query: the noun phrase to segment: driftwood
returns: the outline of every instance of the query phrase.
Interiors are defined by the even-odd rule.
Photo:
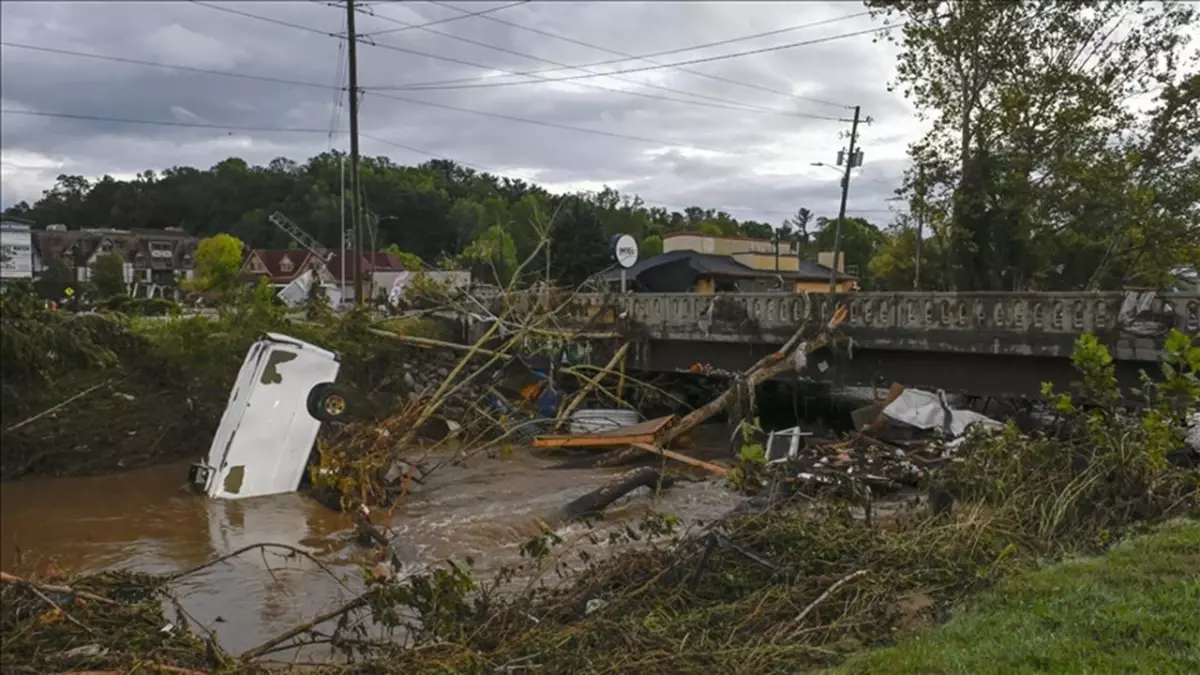
[[[43,592],[50,593],[62,594],[113,606],[117,606],[122,603],[85,591],[78,591],[66,586],[40,583],[27,580],[4,572],[0,572],[0,583],[24,586]]]
[[[728,472],[726,468],[676,452],[645,443],[632,443],[631,447],[641,450],[699,468],[703,469],[721,477],[726,477]]]
[[[110,379],[72,396],[58,404],[8,427],[4,430],[6,433],[14,431],[42,418],[95,391],[110,384],[112,380]]]
[[[799,341],[804,331],[803,325],[780,350],[765,357],[739,376],[750,387],[754,387],[782,373],[795,368],[794,355]],[[738,388],[731,387],[715,399],[693,411],[679,421],[666,435],[664,444],[668,444],[722,411],[732,403]],[[800,346],[807,353],[811,353],[827,345],[830,339],[830,332],[824,332],[812,341]],[[838,314],[830,324],[830,330],[834,329],[844,318],[844,314]]]
[[[674,483],[673,479],[650,467],[643,467],[627,472],[608,484],[584,495],[572,501],[563,507],[563,517],[569,521],[601,514],[608,506],[630,492],[640,487],[665,488]]]

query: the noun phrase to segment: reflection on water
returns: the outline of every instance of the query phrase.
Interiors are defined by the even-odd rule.
[[[246,649],[345,600],[361,588],[356,568],[370,553],[345,543],[352,526],[349,519],[297,494],[231,501],[213,501],[185,490],[186,462],[104,477],[26,480],[5,484],[0,493],[0,568],[20,575],[43,569],[51,562],[65,572],[88,572],[116,566],[159,574],[188,569],[255,543],[287,544],[312,554],[339,578],[306,559],[283,551],[256,551],[213,565],[179,582],[175,589],[190,615],[216,632],[223,645],[234,652]],[[520,545],[538,532],[537,519],[549,520],[563,504],[603,484],[621,470],[552,470],[558,460],[522,451],[503,459],[478,458],[465,467],[445,467],[419,486],[396,511],[391,527],[429,563],[472,556],[481,576],[518,559]],[[642,490],[611,506],[605,520],[610,526],[636,519],[652,509],[673,513],[686,522],[717,516],[736,504],[736,497],[718,483],[681,484],[652,501]],[[564,528],[559,533],[583,532],[583,525]]]

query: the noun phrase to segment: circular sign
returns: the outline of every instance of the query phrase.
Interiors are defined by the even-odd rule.
[[[631,236],[626,234],[614,237],[613,246],[613,253],[618,265],[626,269],[630,268],[638,262],[638,246],[636,240]]]

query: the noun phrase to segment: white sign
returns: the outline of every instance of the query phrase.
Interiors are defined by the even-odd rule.
[[[625,269],[630,268],[638,262],[638,246],[636,241],[631,235],[621,235],[616,240],[614,247],[614,255],[619,266]]]
[[[0,278],[22,278],[27,279],[32,277],[32,244],[30,228],[26,225],[10,223],[6,222],[0,230]]]

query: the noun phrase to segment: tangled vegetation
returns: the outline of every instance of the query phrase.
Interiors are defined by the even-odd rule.
[[[556,673],[659,672],[773,673],[834,667],[852,653],[888,645],[914,626],[943,620],[962,598],[995,585],[998,580],[1069,555],[1105,550],[1139,524],[1195,512],[1200,506],[1200,472],[1168,461],[1177,448],[1183,412],[1196,409],[1200,349],[1182,334],[1171,335],[1161,378],[1143,384],[1144,406],[1132,411],[1119,405],[1107,350],[1087,337],[1078,343],[1074,359],[1082,378],[1072,395],[1051,394],[1061,419],[1049,429],[1024,436],[1011,427],[996,435],[973,434],[958,450],[960,459],[935,480],[958,499],[953,511],[934,513],[919,503],[864,515],[862,504],[830,494],[781,496],[692,532],[677,532],[675,519],[657,515],[615,537],[640,540],[640,545],[601,561],[565,544],[549,528],[522,548],[527,561],[484,582],[476,579],[467,560],[402,580],[371,577],[362,596],[239,656],[197,641],[174,661],[182,668],[205,662],[207,672],[256,672],[274,652],[294,644],[328,644],[344,661],[309,671],[335,673],[485,673],[527,669]],[[0,664],[16,663],[19,656],[48,669],[53,655],[82,643],[91,622],[110,620],[64,608],[77,621],[41,627],[34,611],[17,614],[4,603],[4,629],[27,636],[14,647],[6,639]],[[147,657],[145,638],[114,637],[105,643],[105,667],[131,669]],[[369,624],[393,629],[396,639],[379,643],[369,638]],[[35,633],[41,635],[40,652],[24,651]],[[123,603],[90,611],[128,612]],[[523,591],[511,592],[513,580],[525,580]]]
[[[52,310],[28,288],[15,283],[0,298],[0,375],[3,381],[0,411],[5,422],[0,470],[5,480],[33,474],[76,475],[97,473],[204,454],[227,400],[229,389],[250,345],[266,332],[282,332],[338,351],[342,362],[341,379],[379,399],[393,396],[380,404],[389,406],[405,392],[395,384],[399,364],[412,360],[414,349],[371,332],[372,320],[363,310],[340,315],[328,313],[313,321],[288,319],[285,308],[274,302],[275,290],[267,285],[230,296],[214,316],[126,312],[128,302],[86,313]]]

